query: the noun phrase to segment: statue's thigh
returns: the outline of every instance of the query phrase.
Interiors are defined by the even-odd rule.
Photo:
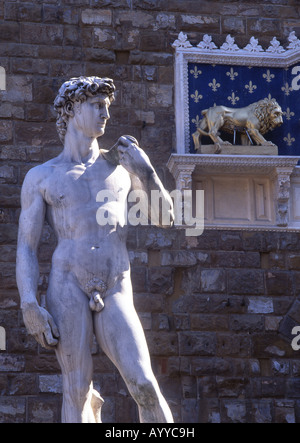
[[[54,319],[58,327],[60,335],[59,342],[56,351],[59,361],[66,371],[72,370],[76,367],[91,365],[91,352],[93,333],[93,325],[92,314],[89,307],[89,299],[68,275],[56,273],[50,279],[47,295],[47,308]]]
[[[149,352],[142,326],[131,299],[124,294],[120,293],[116,293],[105,299],[105,308],[101,312],[94,315],[95,332],[99,344],[107,355],[117,367],[125,380],[142,378],[147,374],[151,377],[152,373]]]

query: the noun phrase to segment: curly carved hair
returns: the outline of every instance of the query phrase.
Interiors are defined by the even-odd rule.
[[[281,110],[280,106],[275,99],[271,99],[266,98],[262,100],[261,100],[255,104],[254,113],[260,122],[260,133],[263,135],[276,127],[276,123],[272,120],[272,114],[274,110]]]
[[[54,102],[54,108],[57,113],[56,127],[61,141],[64,143],[65,133],[66,135],[69,117],[74,117],[74,112],[73,108],[75,102],[82,102],[86,101],[88,97],[93,97],[99,94],[107,94],[111,102],[114,100],[114,93],[116,89],[112,79],[92,76],[93,77],[84,77],[83,76],[76,78],[72,78],[64,83],[61,87],[57,96]]]

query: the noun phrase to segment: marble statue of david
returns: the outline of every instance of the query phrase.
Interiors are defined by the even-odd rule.
[[[63,84],[54,103],[57,114],[57,129],[64,146],[61,154],[47,162],[31,169],[26,176],[22,187],[17,256],[17,280],[21,301],[21,307],[26,328],[42,346],[55,350],[61,368],[63,380],[63,394],[62,423],[82,423],[101,422],[102,399],[93,386],[92,378],[93,372],[91,352],[93,333],[104,352],[117,367],[138,407],[140,422],[157,423],[173,423],[173,418],[152,371],[149,353],[143,330],[134,307],[128,253],[126,247],[127,225],[124,220],[127,198],[131,189],[141,189],[149,195],[153,190],[159,191],[169,206],[172,215],[172,202],[157,175],[148,157],[133,137],[123,135],[115,146],[114,152],[101,150],[96,139],[104,134],[109,115],[109,107],[114,98],[115,87],[111,79],[95,77],[72,78]],[[53,255],[46,300],[48,308],[41,307],[37,300],[39,273],[37,251],[45,218],[52,227],[57,237],[57,246]],[[99,205],[95,198],[100,190],[109,190],[118,197],[114,202],[102,203],[109,214],[110,223],[101,225],[97,222],[96,215]]]

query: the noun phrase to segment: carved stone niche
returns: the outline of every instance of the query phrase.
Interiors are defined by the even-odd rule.
[[[239,48],[232,37],[228,36],[224,44],[219,49],[207,34],[195,48],[189,41],[187,36],[181,32],[173,45],[175,52],[175,103],[176,137],[176,154],[172,154],[167,165],[176,182],[176,188],[180,190],[204,190],[204,227],[211,229],[229,229],[295,231],[300,232],[300,169],[297,165],[300,157],[273,155],[277,153],[262,152],[261,146],[251,146],[251,155],[237,151],[235,155],[226,155],[225,149],[220,153],[211,154],[209,150],[214,148],[203,146],[202,154],[192,154],[190,123],[189,94],[189,63],[201,64],[275,68],[287,69],[300,62],[300,41],[293,31],[288,38],[289,44],[285,49],[275,37],[271,40],[269,48],[264,49],[253,36],[246,48]],[[233,150],[238,148],[232,145]]]
[[[204,220],[205,228],[216,229],[284,230],[300,231],[300,168],[296,166],[300,157],[267,156],[229,156],[186,154],[187,155],[173,154],[168,161],[167,165],[176,182],[176,188],[182,191],[187,190],[204,190]]]

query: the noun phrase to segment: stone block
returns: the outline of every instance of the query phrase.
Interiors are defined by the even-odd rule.
[[[161,312],[163,309],[163,296],[162,294],[158,294],[138,293],[140,294],[135,293],[134,296],[134,303],[137,311],[140,312]]]
[[[97,27],[95,27],[93,31],[94,33],[94,46],[97,47],[103,48],[110,49],[115,45],[116,37],[114,32],[108,29],[104,29]]]
[[[300,324],[300,302],[299,300],[295,300],[295,301],[291,307],[288,313],[289,317],[290,317],[294,320]]]
[[[15,168],[11,166],[5,165],[4,166],[0,166],[0,183],[17,183],[17,180]]]
[[[195,313],[206,313],[210,312],[209,305],[209,300],[207,295],[198,295],[186,295],[181,297],[173,303],[173,307],[172,309],[174,313],[181,313],[179,314],[185,313],[187,314],[192,312]]]
[[[5,17],[4,15],[5,20],[20,22],[40,22],[42,18],[42,5],[31,3],[17,5],[14,3],[7,3],[5,6]]]
[[[121,25],[123,24],[128,26],[131,28],[151,28],[154,20],[154,18],[152,14],[140,11],[135,11],[131,10],[133,11],[117,11],[115,17],[115,24],[117,25]]]
[[[182,417],[183,423],[198,423],[199,421],[200,406],[198,400],[196,399],[191,399],[187,398],[189,399],[184,399],[182,402]]]
[[[272,36],[277,35],[281,30],[281,21],[277,19],[275,19],[259,17],[260,18],[249,18],[247,22],[248,28],[248,33],[255,35],[268,35]]]
[[[227,270],[228,284],[228,290],[229,294],[254,294],[252,295],[260,294],[264,294],[264,277],[262,271],[258,270],[250,270],[241,269],[239,270]]]
[[[295,412],[295,405],[294,401],[288,400],[275,400],[275,417],[274,421],[278,424],[283,423],[296,423]]]
[[[201,270],[201,287],[203,292],[212,293],[224,293],[226,289],[226,273],[222,270],[209,269],[205,270]]]
[[[190,326],[192,330],[214,331],[218,330],[219,331],[225,331],[229,329],[229,325],[228,316],[226,315],[203,314],[198,314],[190,313]]]
[[[174,269],[170,267],[154,267],[149,269],[148,275],[149,281],[149,291],[153,293],[162,293],[166,295],[172,294],[174,290]]]
[[[135,117],[135,120],[133,124],[142,125],[151,125],[155,124],[155,114],[153,111],[149,111],[135,110],[133,118]]]
[[[41,122],[15,122],[15,133],[16,141],[19,145],[34,146],[41,146],[45,147],[54,146],[60,146],[60,141],[56,129],[55,125],[53,123]]]
[[[185,332],[179,332],[179,347],[180,355],[194,355],[205,356],[214,355],[216,351],[216,334],[212,332],[197,332],[193,331],[189,332],[183,331]]]
[[[180,17],[182,31],[187,31],[189,32],[194,31],[198,31],[206,33],[220,33],[220,17],[217,15],[208,15],[186,14],[182,14]]]
[[[36,375],[28,374],[18,374],[10,379],[9,387],[7,391],[7,392],[10,395],[18,396],[31,395],[29,396],[38,394],[37,383],[37,379]]]
[[[227,251],[214,251],[211,255],[212,264],[216,267],[233,268],[260,268],[261,263],[260,262],[260,254],[257,252],[228,251]]]
[[[133,0],[132,4],[135,10],[136,9],[155,10],[159,10],[164,9],[165,5],[165,0]]]
[[[22,102],[32,101],[33,96],[32,93],[32,79],[27,75],[12,75],[7,77],[7,86],[6,90],[3,95],[4,95],[4,100],[8,102]]]
[[[34,397],[28,397],[28,423],[61,423],[61,404],[60,399],[56,397],[52,398],[47,398],[43,397],[41,400],[38,396]]]
[[[62,45],[63,41],[63,34],[64,30],[62,25],[52,24],[25,23],[21,23],[21,42],[23,43],[45,45]]]
[[[266,379],[262,379],[261,383],[262,395],[264,397],[284,397],[286,390],[286,383],[285,379],[279,378],[270,378]]]
[[[24,370],[25,366],[25,360],[24,356],[20,355],[0,354],[0,372],[20,372]]]
[[[11,141],[12,139],[13,134],[12,131],[13,131],[12,127],[12,123],[11,121],[1,120],[0,123],[0,143],[6,143]]]
[[[146,290],[146,268],[141,266],[135,266],[132,268],[131,275],[133,290],[135,292],[145,292]]]
[[[247,384],[248,383],[246,378],[227,377],[223,377],[217,376],[216,378],[217,390],[219,394],[220,397],[240,397],[245,396],[246,392]]]
[[[151,85],[148,89],[148,104],[152,107],[170,107],[173,103],[173,86],[171,85]]]
[[[291,274],[285,271],[277,271],[273,270],[266,273],[266,288],[267,294],[274,295],[293,295],[292,277]]]
[[[222,31],[226,34],[236,35],[245,34],[246,30],[246,20],[245,18],[237,17],[225,17],[227,18],[223,18],[221,23],[222,25]]]
[[[288,257],[289,269],[294,270],[300,270],[300,254],[298,254],[292,253],[288,255]]]
[[[163,31],[158,31],[158,30],[155,32],[151,31],[147,31],[141,32],[139,44],[139,49],[142,51],[149,51],[158,52],[165,51],[166,49],[166,44]]]
[[[230,328],[232,331],[239,332],[247,332],[251,333],[264,331],[264,317],[261,315],[251,315],[244,314],[242,315],[234,315],[230,316],[229,325],[230,323]]]
[[[162,331],[158,332],[152,331],[146,331],[146,339],[149,347],[150,355],[157,356],[174,356],[178,355],[178,338],[176,333],[172,332],[168,332]]]
[[[39,392],[44,393],[62,394],[62,376],[60,375],[40,375],[39,378]]]
[[[18,23],[12,22],[2,22],[1,27],[0,42],[8,42],[10,43],[15,42],[19,42],[20,40],[20,27]]]
[[[290,362],[286,360],[277,360],[273,359],[271,362],[271,369],[273,374],[276,375],[280,376],[285,375],[289,375],[290,371]]]
[[[128,9],[130,6],[130,2],[127,0],[87,0],[86,3],[98,8],[106,8],[108,7],[114,9],[120,8],[124,9]]]
[[[262,297],[249,297],[248,302],[249,300],[248,309],[248,313],[251,314],[269,314],[274,312],[274,309],[273,302],[272,298]]]
[[[252,401],[252,410],[253,422],[256,423],[272,423],[272,401],[268,400],[256,400]]]
[[[16,397],[0,397],[0,423],[25,423],[26,417],[26,399],[21,397],[20,398]]]
[[[222,421],[224,420],[225,423],[246,423],[247,421],[247,410],[246,401],[244,400],[224,400],[222,403],[222,410],[221,417],[223,416],[224,417]]]
[[[82,23],[88,25],[111,25],[112,23],[112,11],[109,9],[106,10],[102,9],[86,9],[82,11],[81,16]]]
[[[235,334],[229,334],[225,332],[223,334],[222,332],[217,334],[217,339],[216,354],[219,358],[219,356],[227,356],[243,358],[245,357],[249,357],[251,353],[251,338],[248,336],[240,334],[239,335]]]
[[[279,329],[279,325],[282,320],[282,317],[278,316],[270,316],[266,315],[265,318],[265,327],[266,331],[276,331]]]
[[[292,333],[292,331],[294,328],[299,326],[299,322],[292,318],[288,315],[286,315],[281,322],[278,330],[281,335],[290,343],[292,343],[292,341],[295,337]]]
[[[152,52],[144,51],[134,50],[130,52],[129,63],[133,65],[145,65],[166,66],[171,66],[169,65],[173,63],[173,55],[168,53],[160,52]]]
[[[162,251],[161,256],[161,265],[164,266],[170,266],[189,267],[194,265],[197,264],[197,258],[195,253],[187,251],[174,251],[170,252],[166,251]]]

